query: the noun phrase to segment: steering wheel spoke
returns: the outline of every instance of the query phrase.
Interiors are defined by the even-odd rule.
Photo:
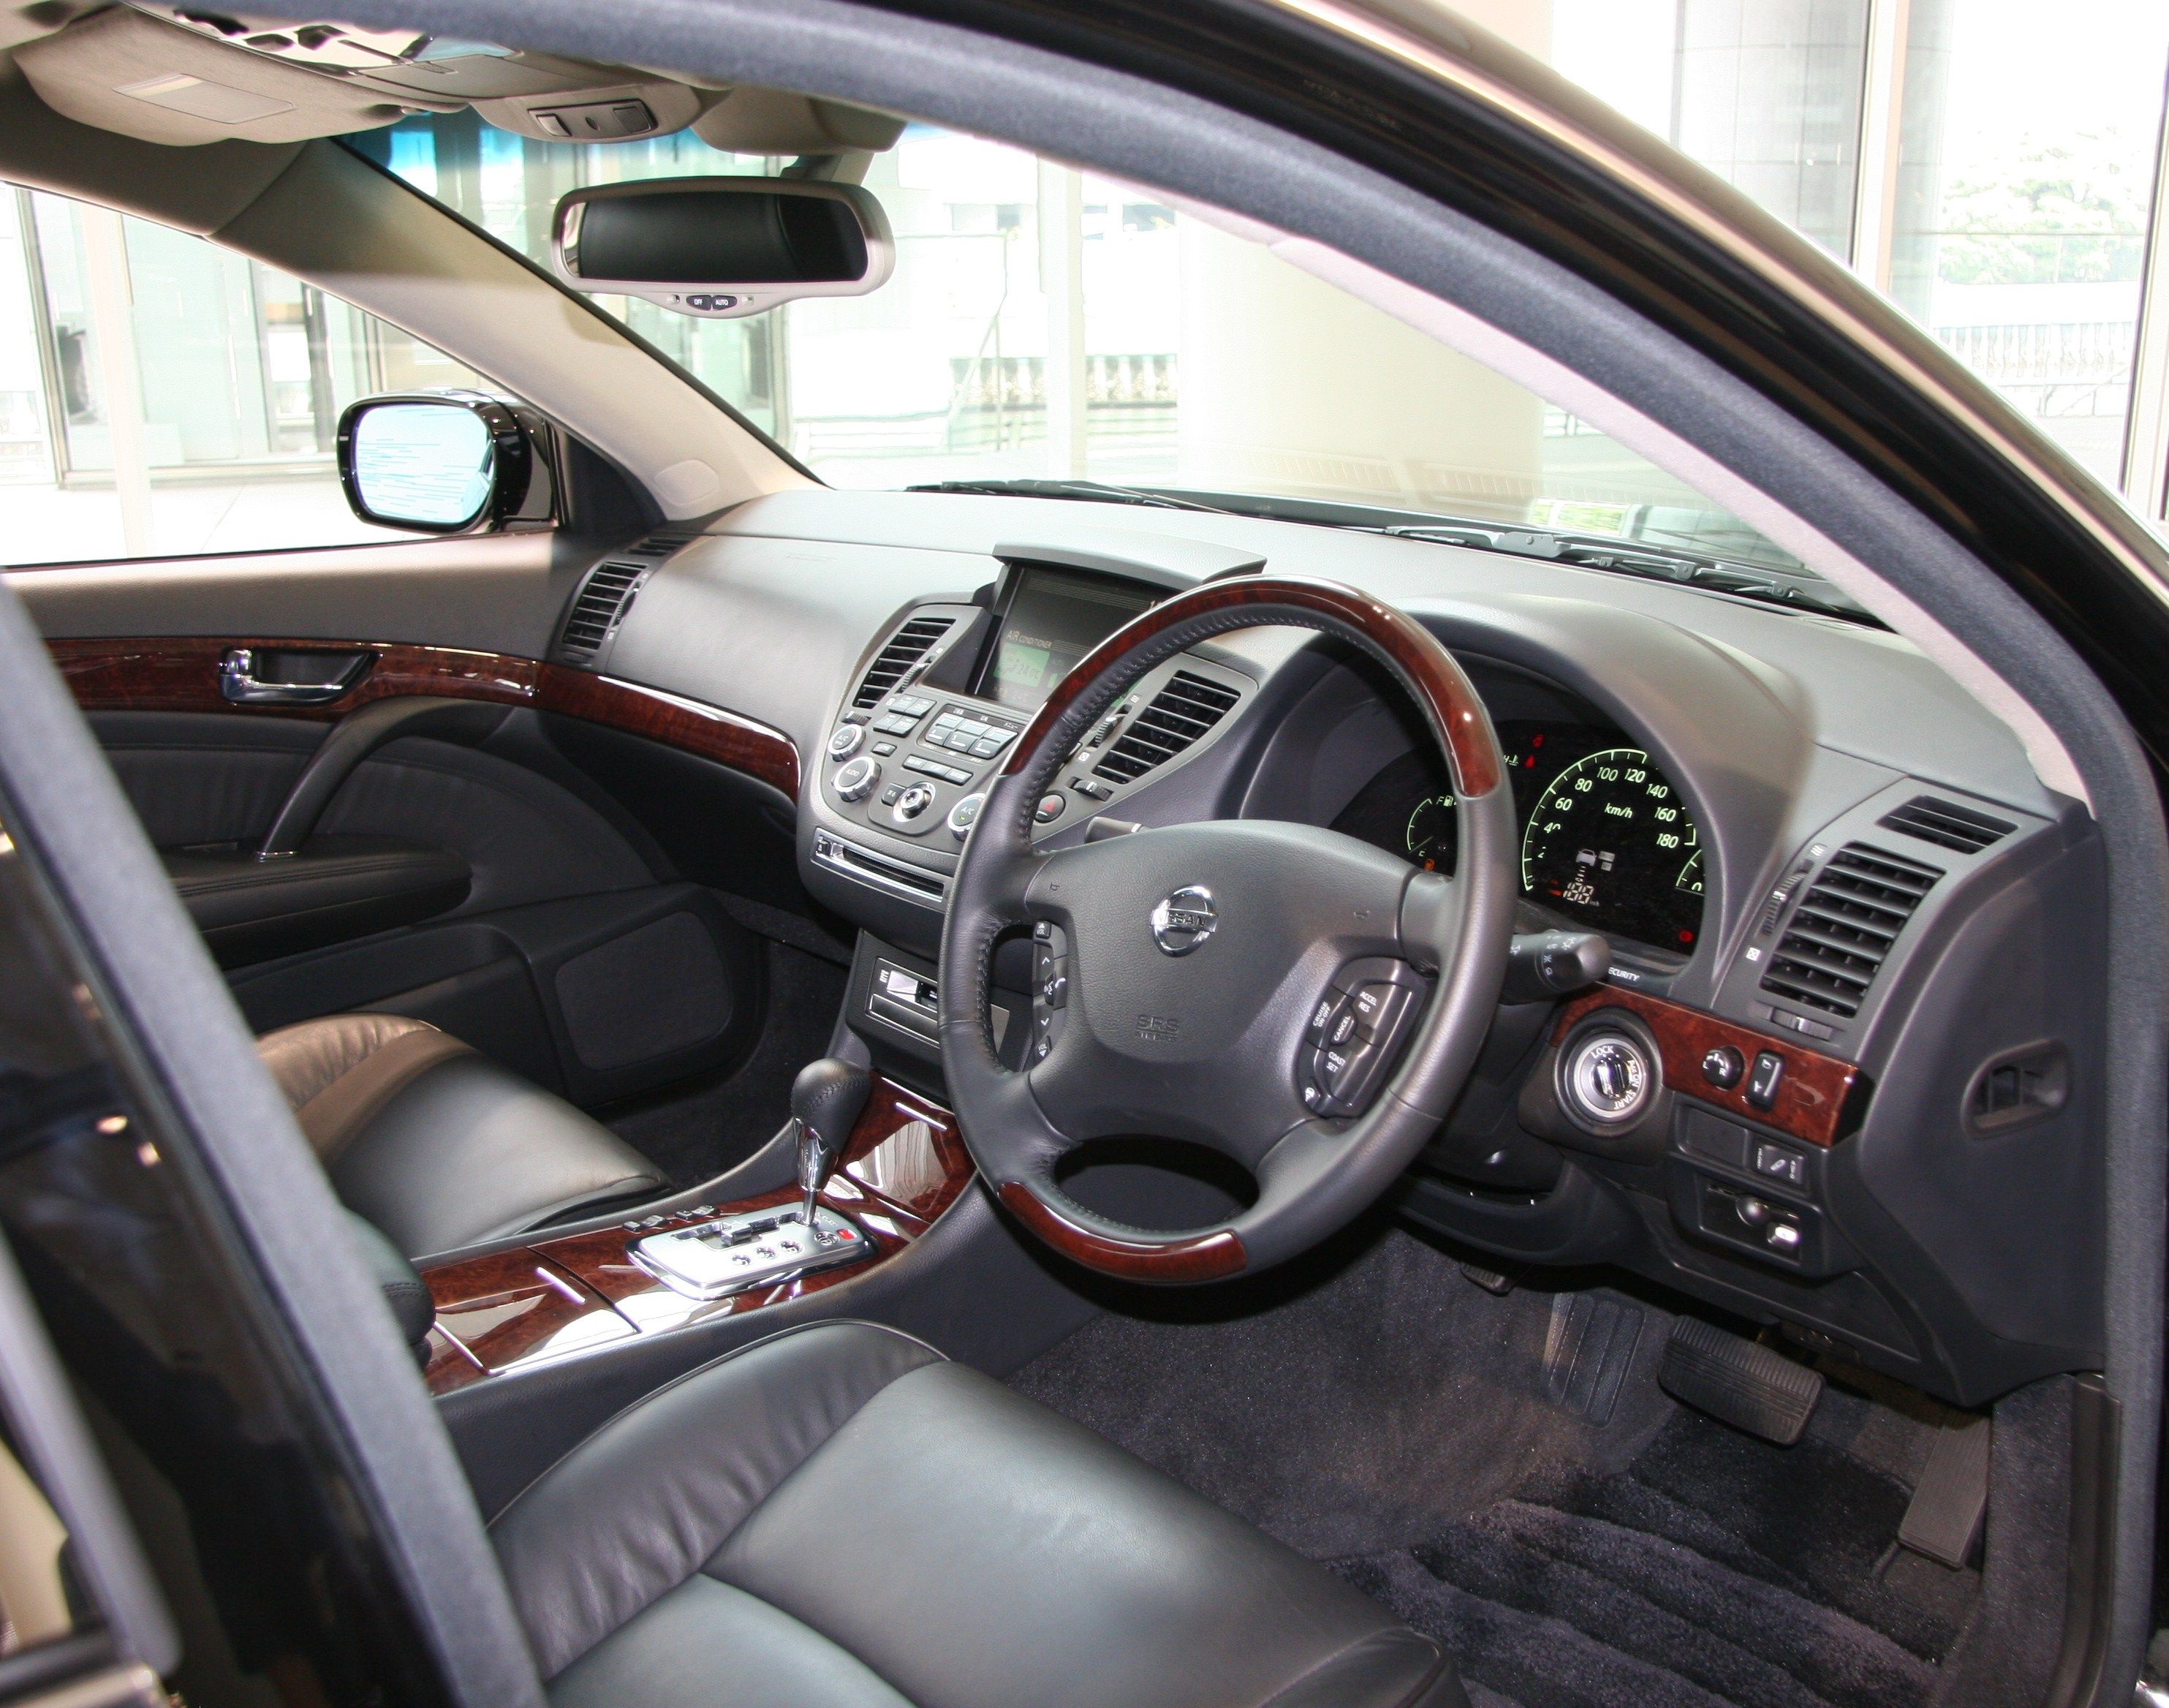
[[[1403,958],[1421,972],[1431,974],[1452,963],[1465,929],[1467,909],[1456,878],[1433,872],[1416,872],[1402,895],[1398,923]]]

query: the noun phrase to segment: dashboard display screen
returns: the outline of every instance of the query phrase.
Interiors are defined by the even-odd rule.
[[[1155,601],[1151,594],[1058,570],[1029,567],[1023,570],[1005,614],[976,690],[981,696],[1016,710],[1034,711],[1083,655]]]
[[[1497,725],[1521,825],[1520,873],[1521,893],[1566,921],[1685,954],[1692,951],[1700,932],[1703,887],[1703,853],[1696,826],[1676,791],[1648,754],[1617,730],[1588,725],[1522,721]],[[1442,762],[1427,752],[1415,752],[1392,761],[1361,789],[1331,826],[1431,869],[1452,873],[1458,848],[1456,804]]]

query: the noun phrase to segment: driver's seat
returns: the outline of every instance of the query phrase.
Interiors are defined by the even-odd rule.
[[[695,1371],[621,1414],[539,1479],[493,1524],[493,1538],[555,1708],[1457,1708],[1467,1701],[1452,1664],[1437,1646],[1320,1568],[1083,1428],[903,1334],[863,1322],[831,1322],[788,1330]]]

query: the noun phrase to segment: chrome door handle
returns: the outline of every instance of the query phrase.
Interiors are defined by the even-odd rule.
[[[256,656],[250,648],[229,649],[221,658],[219,668],[220,692],[224,699],[236,704],[284,705],[319,705],[336,701],[349,691],[370,662],[370,654],[354,653],[333,681],[312,683],[290,683],[260,681],[253,675]]]

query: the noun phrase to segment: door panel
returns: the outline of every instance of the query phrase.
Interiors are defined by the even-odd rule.
[[[393,739],[356,766],[322,812],[305,858],[360,837],[391,838],[463,864],[470,875],[464,897],[436,917],[264,961],[262,944],[227,954],[230,986],[258,1031],[332,1012],[365,1008],[427,1019],[573,1101],[594,1106],[726,1067],[749,1051],[764,1021],[764,968],[756,938],[727,915],[711,890],[682,881],[658,844],[551,738],[550,731],[589,724],[509,705],[477,745],[419,735]],[[179,866],[244,868],[344,706],[307,709],[228,707],[215,696],[216,645],[193,638],[170,648],[140,638],[119,644],[158,691],[121,691],[97,670],[74,673],[95,730],[152,839]],[[662,702],[660,723],[742,745],[748,732],[677,701]],[[647,700],[626,689],[593,698],[648,723]],[[765,770],[795,779],[796,752],[771,742]],[[787,807],[788,797],[765,782],[734,772],[751,795]],[[77,639],[55,649],[79,663],[94,646]],[[522,673],[492,669],[483,678],[496,685]],[[101,691],[129,709],[95,709]],[[729,884],[729,872],[702,871],[705,881]],[[530,681],[545,668],[517,659]],[[405,685],[387,670],[379,691]]]

